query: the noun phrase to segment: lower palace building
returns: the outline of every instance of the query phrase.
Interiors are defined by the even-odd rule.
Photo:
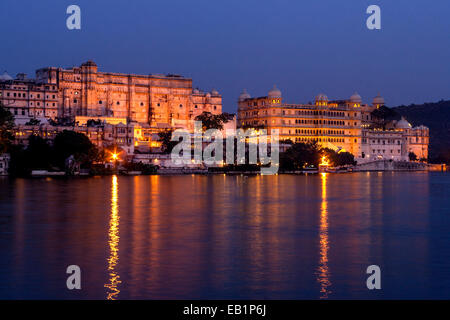
[[[329,100],[325,94],[319,94],[315,99],[315,104],[289,104],[283,102],[281,91],[274,86],[269,92],[267,96],[252,98],[245,89],[239,96],[237,126],[243,128],[266,128],[269,135],[278,129],[280,141],[290,140],[294,142],[317,142],[323,147],[330,148],[337,151],[346,151],[352,153],[358,162],[363,162],[384,159],[391,159],[396,161],[409,160],[410,153],[414,153],[418,159],[426,159],[428,155],[429,131],[426,126],[413,127],[403,118],[397,121],[393,121],[382,127],[371,114],[374,110],[384,105],[384,99],[380,96],[375,97],[371,105],[362,103],[362,97],[355,92],[349,99],[341,100]]]

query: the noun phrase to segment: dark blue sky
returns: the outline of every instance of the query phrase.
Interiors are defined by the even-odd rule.
[[[0,0],[0,23],[2,34],[0,53],[0,71],[7,70],[12,76],[21,71],[33,76],[35,69],[46,66],[76,66],[88,59],[94,59],[103,71],[130,73],[177,73],[193,78],[194,85],[206,90],[217,89],[224,95],[224,110],[234,112],[238,95],[244,86],[254,96],[264,96],[275,82],[282,91],[286,102],[310,102],[316,94],[323,91],[330,98],[346,98],[357,90],[367,103],[379,92],[384,96],[388,106],[450,99],[450,0],[344,0],[287,1],[239,0],[216,1],[208,0],[139,0],[117,1],[81,0]],[[70,32],[66,27],[66,7],[71,4],[80,5],[82,12],[82,30]],[[371,31],[366,28],[366,8],[371,4],[380,5],[382,12],[382,29]]]

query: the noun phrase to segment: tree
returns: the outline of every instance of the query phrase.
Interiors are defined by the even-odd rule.
[[[171,141],[173,131],[175,131],[172,129],[167,129],[159,132],[158,135],[160,139],[161,143],[161,151],[164,153],[168,154],[172,152],[172,149],[179,143],[176,141]]]
[[[288,144],[292,145],[295,143],[290,139],[283,139],[285,140],[280,140],[279,143],[282,144]]]
[[[29,176],[32,170],[48,170],[52,168],[52,152],[51,147],[46,140],[36,135],[31,135],[28,140],[28,145],[25,149],[23,145],[15,145],[10,148],[11,160],[10,159],[9,173],[13,176]]]
[[[320,148],[316,142],[311,142],[307,143],[294,143],[289,149],[284,152],[280,154],[280,168],[283,170],[300,170],[307,166],[312,165],[318,167],[320,160]]]
[[[354,155],[348,152],[336,152],[335,150],[328,148],[323,148],[321,151],[322,154],[326,156],[329,161],[331,166],[336,166],[355,165],[356,161],[354,159]]]
[[[87,127],[97,127],[102,125],[102,121],[100,119],[94,120],[96,119],[91,119],[87,120],[87,124],[86,122]]]
[[[337,154],[337,155],[334,166],[335,165],[336,166],[355,165],[356,163],[355,159],[353,154],[348,152],[340,152],[335,154]]]
[[[28,140],[28,146],[25,153],[28,164],[28,168],[32,169],[36,169],[47,170],[51,168],[52,152],[51,148],[47,141],[41,137],[36,135],[31,135]]]
[[[408,156],[410,161],[417,161],[418,157],[417,156],[414,152],[409,152]]]
[[[202,127],[203,131],[205,131],[209,129],[216,129],[221,130],[223,129],[223,125],[228,122],[234,118],[234,114],[224,113],[216,115],[215,115],[210,112],[203,112],[202,114],[197,116],[195,119],[197,121],[201,121],[202,123]]]
[[[13,129],[15,124],[14,121],[14,117],[11,112],[6,109],[0,101],[0,154],[3,153],[8,152],[12,144],[14,137],[12,133],[12,129]]]
[[[75,121],[69,116],[65,116],[67,117],[58,117],[55,119],[48,119],[48,123],[53,126],[75,126]]]
[[[98,151],[96,147],[92,143],[86,135],[74,131],[64,130],[55,137],[53,147],[56,165],[61,168],[64,168],[65,164],[65,160],[70,156],[73,155],[76,161],[83,167],[90,167],[93,161],[97,159],[98,155]]]
[[[383,105],[384,106],[381,106],[377,109],[373,110],[371,113],[372,118],[384,129],[385,129],[386,125],[393,120],[398,120],[402,117],[401,116],[398,112],[393,109],[387,107]]]

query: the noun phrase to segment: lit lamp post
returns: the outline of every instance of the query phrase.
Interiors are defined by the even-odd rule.
[[[112,152],[111,153],[111,160],[114,164],[114,168],[116,172],[117,171],[118,163],[120,160],[119,155],[116,150]]]

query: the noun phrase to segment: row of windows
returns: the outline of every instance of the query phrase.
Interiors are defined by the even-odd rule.
[[[295,142],[314,142],[312,141],[319,142],[337,142],[344,143],[346,139],[342,138],[323,138],[325,139],[319,138],[300,137],[296,137],[295,140]]]
[[[6,87],[10,89],[21,90],[28,90],[28,88],[27,87],[13,86],[12,87],[8,86]],[[56,86],[45,86],[45,90],[56,90]],[[33,90],[43,90],[39,87],[34,87]]]
[[[340,117],[344,117],[346,116],[345,112],[330,111],[312,110],[282,110],[282,115],[298,115],[319,116]],[[247,117],[251,115],[257,116],[259,113],[258,109],[253,111],[249,111],[245,112],[245,116],[247,116]],[[267,110],[261,110],[264,115],[268,114]],[[273,109],[271,114],[276,114],[277,110]],[[357,113],[355,113],[355,118],[357,115]],[[351,114],[347,114],[348,117]]]
[[[295,119],[295,124],[322,124],[335,125],[339,125],[343,126],[345,125],[345,121],[335,120],[322,120],[304,119]],[[284,124],[284,119],[283,122]],[[289,123],[290,125],[290,120]]]
[[[56,103],[46,103],[45,106],[49,107],[50,106],[56,107]],[[36,106],[39,107],[41,106],[41,103],[42,102],[36,102]],[[32,101],[31,103],[30,101],[30,107],[33,107],[34,106]],[[13,110],[17,109],[15,108],[11,108],[10,111],[13,112]],[[43,103],[42,105],[43,107],[44,105]]]
[[[291,113],[290,110],[283,110],[282,113],[284,115],[294,114],[297,115],[318,115],[322,116],[339,117],[345,117],[345,112],[332,111],[314,110],[291,110]],[[355,118],[357,116],[356,112],[355,114]]]
[[[378,149],[378,150],[373,149],[373,152],[374,154],[377,153],[379,154],[384,153],[382,154],[386,153],[386,150],[383,149],[383,150]],[[391,149],[390,152],[392,155],[394,152],[394,150]],[[397,153],[400,153],[400,151],[398,148]]]
[[[297,134],[308,134],[319,135],[323,134],[336,135],[344,135],[346,131],[342,130],[318,130],[300,129],[296,129],[295,132]],[[289,132],[290,134],[290,129]]]
[[[8,92],[6,94],[7,97],[19,97],[26,98],[26,93],[17,93],[15,92],[11,94],[12,93]],[[56,95],[52,95],[52,99],[56,99]],[[39,94],[37,94],[37,98],[39,98],[42,96]],[[33,98],[33,94],[30,94],[30,98]],[[48,99],[51,97],[48,95],[45,97]],[[1,97],[1,92],[0,95]]]
[[[140,106],[144,106],[145,104],[144,102],[140,102]],[[104,103],[103,102],[102,100],[99,100],[99,103],[100,105]],[[74,103],[76,103],[79,101],[76,99],[74,99]],[[214,110],[217,110],[217,106],[213,106]],[[116,104],[119,105],[120,105],[120,101],[117,101]],[[184,106],[181,104],[178,106],[181,108]],[[160,105],[160,103],[157,103],[158,108]],[[195,108],[198,108],[197,104],[196,106],[195,104]]]
[[[271,102],[275,104],[275,103],[279,103],[282,101],[279,99],[272,99]],[[262,101],[259,101],[261,106],[264,106],[265,105],[265,101],[264,100],[260,100]],[[253,104],[253,106],[258,106],[258,101],[254,101]],[[252,106],[252,102],[248,102],[248,106],[250,107]]]
[[[391,144],[395,144],[400,145],[401,141],[400,140],[390,139],[372,139],[372,144],[384,144],[382,145]],[[364,138],[362,139],[362,143],[367,143],[368,139]]]

